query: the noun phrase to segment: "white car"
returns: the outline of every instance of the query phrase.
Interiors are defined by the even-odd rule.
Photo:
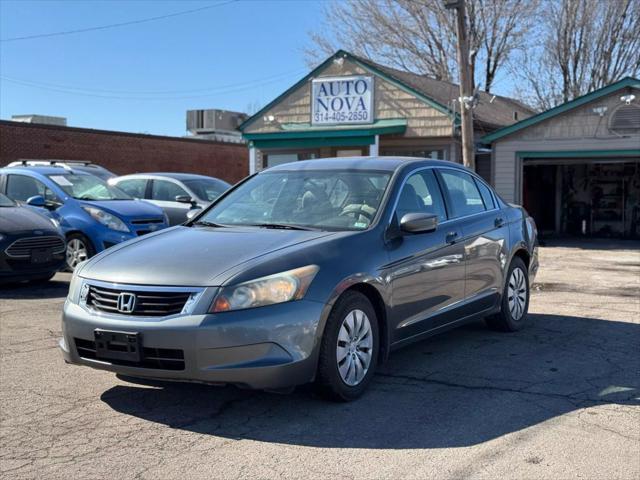
[[[228,189],[231,185],[224,181],[216,178],[201,175],[182,173],[141,173],[122,176],[110,179],[109,183],[119,188],[135,198],[145,200],[162,208],[167,215],[171,226],[184,223],[187,219],[187,215],[190,211],[199,210],[206,207]]]

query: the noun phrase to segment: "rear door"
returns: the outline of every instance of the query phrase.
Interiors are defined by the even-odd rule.
[[[151,193],[149,201],[162,208],[169,217],[169,221],[171,226],[183,223],[187,220],[187,213],[193,206],[188,203],[177,202],[175,197],[184,196],[190,197],[189,193],[177,183],[167,180],[152,179],[151,182]]]
[[[448,221],[445,205],[437,180],[432,169],[423,169],[409,176],[399,195],[395,212],[395,221],[399,222],[404,214],[424,212],[438,215],[439,225],[434,232],[411,234],[406,233],[392,245],[389,255],[391,261],[385,273],[392,280],[393,317],[396,321],[392,341],[395,342],[407,339],[450,321],[449,314],[464,297],[464,245],[459,241],[462,237],[462,232],[457,223]]]
[[[460,221],[462,230],[466,265],[465,300],[470,313],[493,307],[498,299],[502,288],[502,262],[508,257],[507,246],[508,227],[489,188],[478,177],[457,169],[439,169],[439,176],[443,185],[452,216]]]

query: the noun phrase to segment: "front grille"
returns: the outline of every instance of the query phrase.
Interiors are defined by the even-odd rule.
[[[157,218],[155,219],[143,219],[133,220],[132,219],[131,224],[135,225],[154,224],[159,224],[164,222],[165,221],[161,218]]]
[[[160,317],[181,313],[192,292],[158,291],[146,291],[124,290],[101,287],[90,284],[86,300],[88,306],[100,311],[119,314],[137,316],[147,316]],[[133,294],[135,298],[132,311],[123,311],[118,309],[118,299],[121,293]]]
[[[33,249],[52,249],[54,253],[59,253],[65,251],[65,242],[61,237],[53,236],[44,236],[40,237],[32,237],[22,238],[15,241],[5,250],[6,254],[11,257],[30,257]]]
[[[142,360],[139,362],[132,362],[108,359],[109,363],[126,366],[131,366],[143,368],[170,370],[185,370],[184,354],[183,350],[143,347]],[[93,360],[97,359],[95,341],[74,338],[77,353],[80,357]]]

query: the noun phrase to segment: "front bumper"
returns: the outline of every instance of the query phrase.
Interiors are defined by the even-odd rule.
[[[98,253],[117,244],[157,231],[168,227],[167,223],[140,224],[134,225],[127,223],[127,227],[131,230],[128,232],[123,232],[110,229],[102,225],[97,225],[90,230],[85,232],[90,239],[95,249],[96,253]]]
[[[292,302],[247,310],[213,315],[180,315],[161,319],[100,314],[68,301],[65,303],[62,321],[63,336],[59,345],[65,361],[134,377],[142,378],[229,384],[258,389],[274,389],[285,388],[313,381],[315,373],[318,351],[317,332],[324,309],[324,304],[307,300]],[[140,333],[145,355],[163,356],[166,351],[182,352],[183,363],[172,361],[170,370],[162,361],[131,365],[91,358],[90,344],[94,339],[94,329],[134,332]]]
[[[63,267],[65,260],[65,256],[64,252],[53,255],[52,261],[44,264],[32,264],[30,258],[20,258],[10,257],[3,252],[5,251],[0,251],[0,283],[16,282],[35,279],[45,277],[58,271]]]

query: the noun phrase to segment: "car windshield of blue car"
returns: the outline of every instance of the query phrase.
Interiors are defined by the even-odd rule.
[[[336,230],[365,230],[374,221],[390,178],[390,173],[375,171],[318,170],[320,171],[278,171],[262,173],[248,180],[221,200],[210,210],[198,219],[194,224],[243,225],[270,228]]]
[[[0,193],[0,207],[12,207],[16,205],[15,202],[4,195]]]
[[[206,201],[211,202],[217,198],[231,186],[225,182],[213,179],[189,179],[182,182],[199,198]]]
[[[91,201],[116,200],[129,200],[133,198],[116,187],[109,185],[101,179],[92,175],[64,174],[55,174],[48,177],[59,186],[67,194],[75,199]]]

